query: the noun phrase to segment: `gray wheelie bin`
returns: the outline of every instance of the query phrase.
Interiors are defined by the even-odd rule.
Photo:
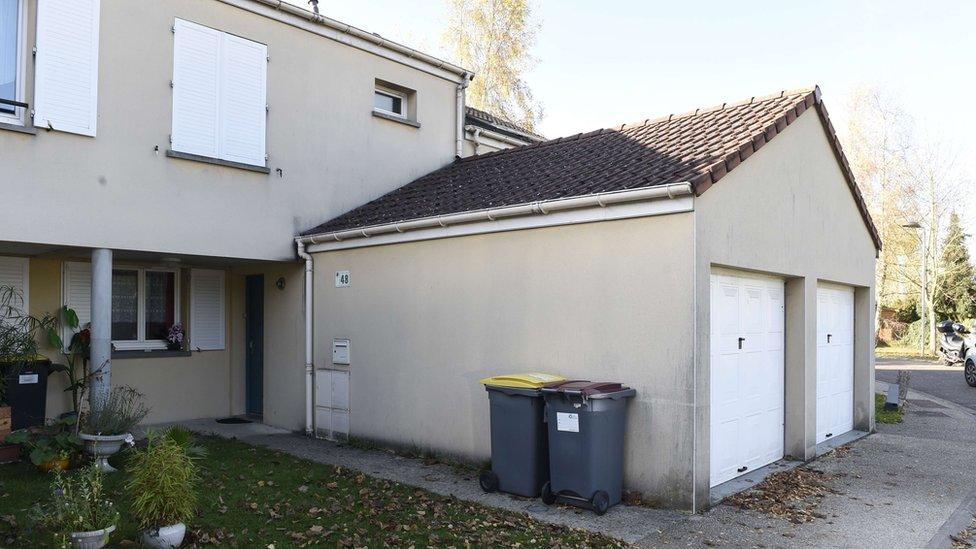
[[[542,487],[542,498],[545,504],[551,504],[557,501],[588,508],[600,515],[621,501],[623,478],[623,449],[627,400],[635,395],[636,391],[618,383],[582,381],[566,381],[547,385],[541,389],[546,405],[549,446],[550,482]]]
[[[501,491],[527,497],[538,497],[543,484],[549,480],[548,437],[544,422],[544,401],[539,390],[545,384],[565,380],[561,376],[539,373],[524,373],[498,376],[482,379],[489,397],[490,415],[491,469],[479,474],[479,483],[486,492]]]

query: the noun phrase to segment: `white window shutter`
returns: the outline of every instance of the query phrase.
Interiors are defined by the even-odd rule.
[[[190,320],[189,333],[191,349],[210,350],[223,350],[225,346],[225,271],[200,269],[193,269],[191,273],[190,312]]]
[[[0,286],[4,294],[13,291],[12,295],[6,305],[19,309],[23,312],[29,312],[29,259],[16,257],[0,257]],[[5,315],[7,310],[0,310],[0,321]],[[7,295],[0,295],[3,299]]]
[[[229,34],[221,33],[221,42],[220,122],[220,159],[265,167],[267,46]]]
[[[38,4],[36,48],[34,125],[93,137],[96,133],[100,0],[40,0]]]
[[[85,329],[91,320],[91,263],[73,262],[66,262],[64,266],[63,279],[63,287],[64,305],[76,312],[79,322],[79,329]],[[62,333],[63,342],[66,348],[70,343],[73,332],[70,327],[64,325]]]
[[[173,94],[172,147],[175,151],[215,158],[219,156],[218,140],[219,82],[219,69],[221,33],[213,29],[183,20],[177,19],[175,24]]]

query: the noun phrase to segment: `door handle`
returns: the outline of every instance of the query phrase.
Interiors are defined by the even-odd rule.
[[[829,343],[831,342],[832,334],[827,334],[827,343]]]
[[[737,472],[741,473],[744,472],[749,469],[748,468],[747,466],[743,466],[739,468],[738,467]]]
[[[742,350],[742,345],[745,340],[745,338],[743,337],[739,337],[738,340],[738,349]]]

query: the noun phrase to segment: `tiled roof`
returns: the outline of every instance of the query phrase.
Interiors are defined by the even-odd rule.
[[[466,123],[505,134],[524,141],[528,143],[544,141],[544,137],[519,126],[507,120],[484,111],[468,106],[466,109]]]
[[[461,159],[302,234],[315,235],[436,216],[594,194],[689,182],[700,195],[809,109],[815,108],[825,125],[836,157],[844,172],[848,185],[878,250],[881,243],[821,100],[819,87],[791,91],[625,125]]]

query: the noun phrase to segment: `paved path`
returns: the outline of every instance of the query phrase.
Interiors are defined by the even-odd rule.
[[[976,388],[970,387],[965,383],[962,366],[947,366],[938,362],[924,361],[916,359],[903,359],[877,358],[876,363],[876,379],[894,384],[897,380],[897,371],[902,368],[911,372],[910,388],[936,396],[976,411]]]

